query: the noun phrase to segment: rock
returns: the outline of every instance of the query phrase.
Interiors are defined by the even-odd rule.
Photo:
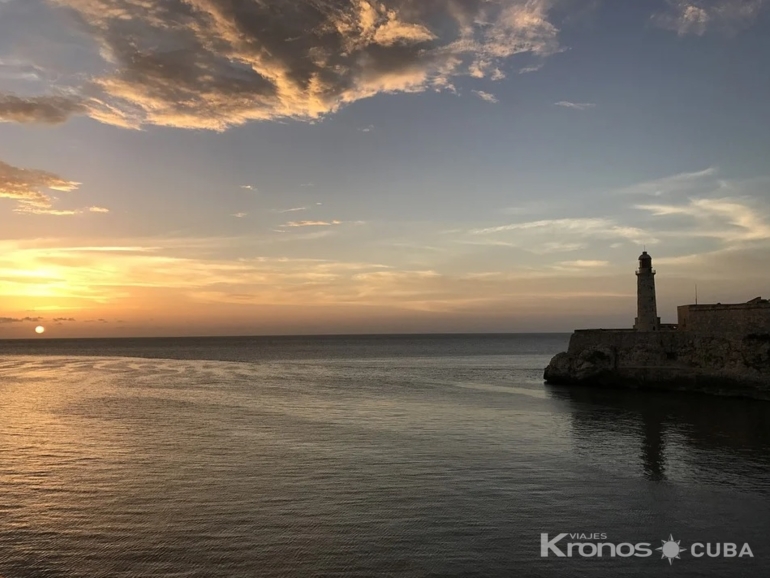
[[[581,351],[574,364],[574,375],[577,381],[583,381],[594,380],[606,376],[614,370],[615,366],[615,353],[610,347],[599,347]]]
[[[562,352],[553,357],[551,361],[544,371],[544,378],[548,383],[559,384],[571,383],[572,377],[571,359],[569,354],[565,352]]]
[[[544,372],[544,379],[550,384],[568,384],[586,382],[601,382],[610,380],[616,364],[616,353],[611,347],[597,347],[580,351],[577,356],[573,356],[568,353],[557,354],[546,368]]]

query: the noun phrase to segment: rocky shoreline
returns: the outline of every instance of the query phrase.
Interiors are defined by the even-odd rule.
[[[683,331],[642,332],[630,330],[580,330],[572,335],[567,352],[557,354],[545,369],[544,378],[547,383],[558,385],[587,385],[605,387],[701,392],[716,395],[753,398],[770,401],[770,333],[738,334],[705,334]]]

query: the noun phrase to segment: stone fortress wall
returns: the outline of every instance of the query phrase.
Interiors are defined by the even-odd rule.
[[[740,333],[745,334],[770,332],[770,301],[762,299],[758,297],[747,303],[736,304],[685,305],[677,307],[678,317],[678,330],[710,334],[723,333]]]
[[[675,330],[648,331],[622,330],[578,330],[572,334],[567,352],[556,356],[545,371],[545,380],[553,384],[585,384],[612,387],[647,388],[668,390],[699,391],[721,395],[742,396],[770,400],[770,332],[746,334],[735,332],[699,332]]]

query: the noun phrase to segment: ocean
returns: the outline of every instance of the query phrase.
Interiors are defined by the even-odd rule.
[[[455,335],[0,341],[0,577],[13,578],[465,577],[770,576],[770,403],[697,395],[545,386],[541,374],[552,355],[566,348],[568,335]],[[566,534],[544,550],[542,544]],[[598,557],[596,542],[606,543]]]

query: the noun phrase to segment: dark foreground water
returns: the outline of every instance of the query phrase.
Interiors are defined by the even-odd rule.
[[[549,357],[566,346],[567,336],[491,336],[308,338],[0,342],[0,575],[6,577],[290,577],[745,576],[770,576],[770,403],[699,396],[544,387],[541,376]],[[541,533],[600,533],[605,543],[649,544],[653,554],[645,557],[595,557],[541,555]],[[681,556],[671,564],[655,549],[670,535],[680,542]],[[723,557],[724,543],[748,544],[753,556]],[[720,557],[692,556],[693,543],[708,544]],[[566,542],[587,541],[565,537],[556,546],[566,553]]]

